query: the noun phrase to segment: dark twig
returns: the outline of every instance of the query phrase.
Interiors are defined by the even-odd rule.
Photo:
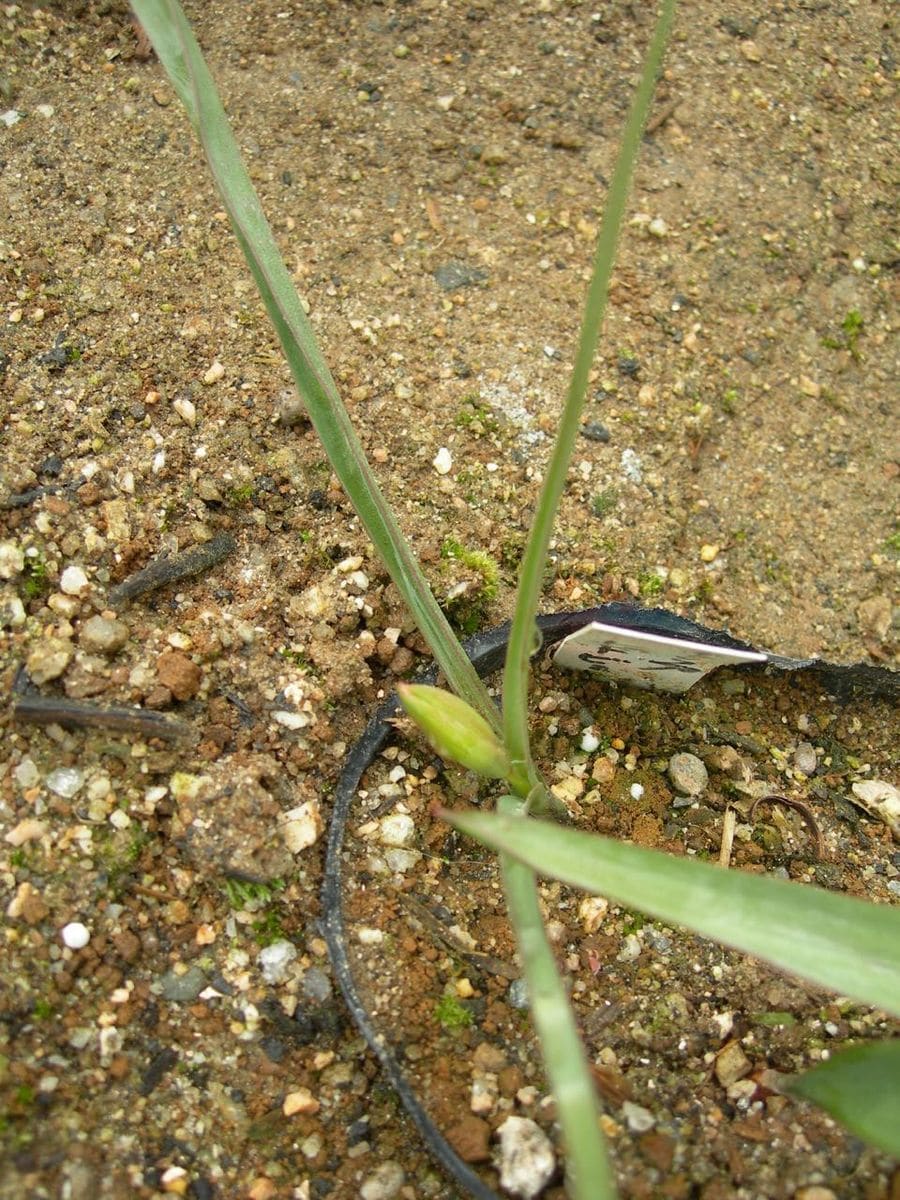
[[[183,722],[171,719],[158,712],[132,707],[106,707],[33,694],[15,696],[11,712],[15,720],[42,726],[56,724],[69,728],[98,728],[122,732],[134,732],[148,738],[154,737],[172,741],[187,737],[191,732],[191,727]]]
[[[171,557],[161,556],[126,579],[110,591],[107,602],[113,607],[118,607],[138,596],[152,592],[167,585],[197,574],[214,566],[234,552],[236,545],[234,536],[222,531],[206,543],[189,549]]]
[[[821,831],[811,808],[800,800],[778,795],[770,795],[756,798],[749,808],[747,816],[748,820],[752,819],[755,810],[760,803],[771,804],[777,804],[797,811],[810,831],[815,841],[816,854],[819,859],[824,858],[824,843]]]

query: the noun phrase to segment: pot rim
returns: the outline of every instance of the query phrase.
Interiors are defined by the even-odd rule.
[[[382,1067],[434,1159],[459,1186],[476,1200],[500,1200],[496,1193],[461,1159],[420,1104],[395,1055],[374,1026],[360,998],[347,954],[345,927],[342,906],[342,851],[348,817],[363,775],[394,732],[392,721],[403,712],[394,692],[379,707],[363,733],[349,751],[336,788],[328,838],[324,879],[321,890],[322,928],[334,973],[354,1022]],[[726,632],[713,630],[664,609],[613,602],[593,608],[540,616],[536,620],[546,648],[594,621],[600,621],[656,634],[744,650],[756,649]],[[900,700],[900,673],[866,663],[840,667],[817,659],[796,659],[770,654],[766,663],[734,667],[741,671],[773,668],[786,671],[811,670],[821,675],[823,682],[840,702],[858,694]],[[482,678],[502,667],[510,628],[510,621],[464,641],[463,648]],[[415,677],[416,682],[435,684],[439,669],[434,665]]]

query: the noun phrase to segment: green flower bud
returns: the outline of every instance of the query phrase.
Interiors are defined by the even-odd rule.
[[[510,771],[510,764],[503,746],[486,720],[466,702],[451,692],[430,686],[413,684],[399,684],[397,690],[400,701],[407,714],[425,734],[433,748],[442,758],[453,761],[488,778],[506,778]]]

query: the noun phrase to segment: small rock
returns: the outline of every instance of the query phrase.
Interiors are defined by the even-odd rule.
[[[124,622],[97,615],[91,618],[82,626],[79,636],[79,644],[88,651],[111,655],[115,654],[126,644],[129,634],[128,626]]]
[[[707,543],[700,547],[700,557],[701,561],[708,564],[713,562],[720,553],[720,547],[716,544]]]
[[[379,1165],[363,1182],[360,1188],[360,1193],[361,1200],[393,1200],[405,1182],[405,1170],[396,1162],[389,1160]]]
[[[524,1200],[531,1200],[538,1196],[551,1179],[556,1169],[556,1162],[552,1146],[547,1136],[535,1122],[527,1118],[509,1116],[497,1130],[500,1142],[498,1161],[502,1189]]]
[[[382,818],[380,822],[379,839],[383,845],[395,847],[409,847],[415,839],[415,823],[410,815],[402,813],[394,813]]]
[[[59,637],[47,637],[37,644],[28,656],[26,663],[27,672],[33,682],[40,684],[61,677],[71,661],[74,653],[73,643],[68,639]]]
[[[173,402],[172,407],[185,424],[192,428],[196,423],[196,408],[193,402],[186,397],[181,396],[176,398]]]
[[[818,760],[815,749],[809,742],[801,742],[796,747],[793,753],[793,764],[796,769],[806,776],[814,775],[818,766]]]
[[[0,579],[11,580],[24,571],[24,552],[16,543],[8,541],[0,542]]]
[[[487,278],[486,272],[459,261],[453,260],[447,263],[439,265],[433,273],[436,282],[442,290],[449,291],[469,286],[473,286]]]
[[[192,966],[182,973],[178,973],[175,969],[169,970],[160,978],[161,994],[167,1000],[178,1003],[186,1003],[194,1001],[206,986],[207,982],[204,972],[198,966]]]
[[[744,59],[751,63],[760,63],[762,60],[762,56],[756,43],[751,40],[745,40],[740,45],[740,51]]]
[[[647,227],[649,233],[656,238],[663,238],[667,236],[668,232],[668,226],[662,218],[658,217],[651,220]]]
[[[47,776],[45,781],[47,788],[55,794],[65,799],[70,799],[75,796],[84,784],[84,773],[78,768],[68,767],[55,769]]]
[[[893,834],[900,840],[900,789],[887,781],[877,780],[855,781],[851,787],[854,796],[869,813],[881,820],[891,829]]]
[[[89,943],[91,935],[89,929],[82,923],[77,921],[66,924],[61,931],[61,938],[66,947],[75,950],[83,949]]]
[[[727,1043],[718,1053],[716,1057],[714,1070],[719,1083],[726,1088],[748,1074],[752,1066],[738,1041],[733,1040]]]
[[[48,827],[42,822],[34,818],[25,818],[20,822],[3,837],[6,842],[14,847],[19,847],[30,841],[36,840],[43,836]]]
[[[506,164],[509,160],[508,155],[502,147],[496,144],[488,144],[482,151],[480,157],[480,161],[489,166],[498,166]]]
[[[448,474],[452,468],[453,462],[452,456],[448,448],[441,447],[433,460],[433,465],[437,473],[443,476]]]
[[[62,573],[59,585],[62,592],[70,596],[79,596],[87,589],[89,582],[87,575],[80,566],[68,566]]]
[[[20,597],[10,589],[4,589],[0,594],[0,628],[21,628],[25,623],[27,616],[24,605]]]
[[[667,770],[672,785],[680,794],[693,797],[702,794],[708,783],[708,773],[705,765],[697,756],[689,753],[679,753],[672,756],[669,761]]]
[[[331,998],[333,990],[331,982],[328,976],[321,968],[311,967],[304,974],[301,985],[302,990],[307,998],[318,1003],[323,1003]]]
[[[609,443],[611,434],[607,427],[600,422],[588,421],[581,428],[582,435],[591,441],[602,443]]]
[[[469,1163],[485,1162],[490,1159],[489,1143],[491,1134],[490,1125],[481,1118],[470,1114],[465,1116],[447,1132],[448,1140],[463,1161]]]
[[[323,824],[318,800],[312,799],[303,804],[282,814],[279,819],[279,827],[285,845],[290,853],[297,854],[315,843],[322,832]]]
[[[296,946],[287,940],[279,940],[260,950],[257,959],[264,979],[269,983],[273,984],[282,982],[288,975],[290,966],[297,957],[298,953]]]
[[[199,691],[203,677],[202,669],[182,652],[175,650],[168,650],[159,655],[156,664],[157,673],[160,683],[170,691],[176,700],[183,701],[190,699]]]
[[[819,1185],[813,1185],[800,1188],[793,1193],[793,1200],[838,1200],[837,1196],[830,1188]]]
[[[224,376],[225,370],[221,362],[215,360],[210,367],[205,373],[203,377],[203,383],[208,386],[212,385],[219,381]]]
[[[20,919],[29,925],[35,925],[41,922],[49,913],[49,909],[41,895],[29,881],[23,881],[18,887],[15,894],[6,909],[6,915],[12,919]]]
[[[305,1087],[289,1093],[285,1096],[282,1107],[284,1115],[289,1117],[299,1113],[305,1115],[312,1115],[320,1110],[320,1102],[314,1097],[309,1089]]]
[[[643,1133],[651,1129],[655,1124],[655,1118],[649,1110],[631,1101],[625,1100],[622,1105],[622,1114],[628,1127],[632,1132]]]

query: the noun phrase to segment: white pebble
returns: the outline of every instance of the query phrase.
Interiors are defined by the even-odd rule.
[[[668,227],[665,221],[658,217],[651,220],[647,227],[650,234],[655,237],[662,238],[666,236],[668,232]]]
[[[175,411],[188,426],[193,427],[196,422],[196,408],[192,401],[184,397],[178,397],[173,402],[172,406]]]
[[[222,378],[225,372],[224,366],[219,361],[214,361],[203,377],[203,383],[208,386],[213,384]]]
[[[263,976],[266,981],[273,984],[281,982],[286,978],[291,965],[298,955],[297,946],[286,940],[278,940],[259,951],[258,962]]]
[[[90,940],[91,935],[89,930],[82,922],[70,922],[61,929],[61,936],[64,944],[70,949],[77,950],[84,948]]]
[[[450,451],[445,447],[441,447],[433,460],[433,465],[436,471],[440,475],[447,475],[452,468],[453,462]]]
[[[632,800],[639,800],[643,797],[645,788],[639,783],[633,783],[629,789]]]
[[[70,799],[75,796],[84,784],[84,774],[77,768],[58,768],[50,773],[46,779],[46,785],[51,792],[65,799]]]
[[[552,1177],[556,1169],[556,1162],[552,1146],[547,1136],[533,1120],[510,1115],[497,1130],[500,1141],[499,1163],[502,1189],[524,1200],[531,1200],[539,1195]]]
[[[24,553],[21,547],[13,542],[8,541],[0,543],[0,578],[9,580],[20,574],[24,568]]]
[[[394,813],[381,819],[379,839],[383,845],[397,847],[407,847],[411,845],[415,836],[415,825],[413,820],[408,814]]]
[[[591,727],[584,731],[580,745],[582,750],[588,753],[593,753],[600,746],[600,741]]]
[[[61,591],[67,595],[78,596],[87,588],[89,582],[86,574],[82,568],[77,566],[69,566],[62,573],[59,586]]]

